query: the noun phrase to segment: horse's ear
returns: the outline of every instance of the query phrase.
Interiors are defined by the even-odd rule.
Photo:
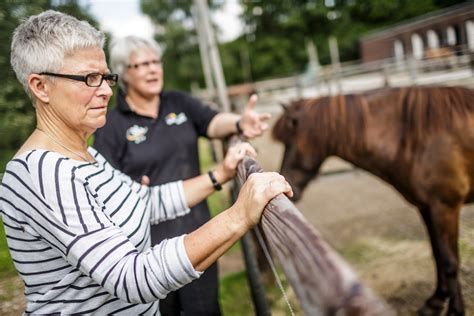
[[[284,112],[287,112],[288,110],[288,105],[284,103],[281,102],[279,103],[282,108],[283,108]]]

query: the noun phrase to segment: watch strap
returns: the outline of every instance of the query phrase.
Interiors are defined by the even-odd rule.
[[[235,126],[236,124],[236,129],[238,134],[243,135],[243,131],[240,125],[240,119],[236,121]]]
[[[220,191],[222,189],[222,185],[217,181],[212,170],[210,170],[209,172],[208,170],[208,175],[213,185],[213,186],[216,191]]]

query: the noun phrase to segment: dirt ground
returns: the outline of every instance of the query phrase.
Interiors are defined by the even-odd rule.
[[[309,184],[302,198],[296,205],[304,215],[322,234],[327,241],[346,258],[357,272],[365,284],[369,286],[401,315],[414,315],[416,311],[433,292],[435,284],[435,270],[428,238],[416,208],[409,204],[390,186],[378,178],[364,171],[357,169],[337,158],[330,158],[323,165],[322,172],[333,171],[347,171],[342,173],[320,176]],[[460,243],[461,253],[461,268],[460,277],[466,308],[466,315],[474,315],[474,204],[464,206],[461,215]],[[259,152],[258,161],[265,171],[278,170],[283,150],[282,146],[272,141],[268,135],[262,139],[252,142]]]
[[[420,307],[434,288],[435,274],[429,243],[422,223],[415,208],[408,204],[395,192],[383,182],[364,172],[358,171],[351,173],[322,177],[316,181],[307,189],[303,198],[297,205],[311,223],[322,233],[326,240],[342,253],[353,266],[366,284],[371,287],[393,307],[397,310],[399,315],[410,315]],[[460,277],[468,315],[474,315],[474,205],[464,207],[462,214],[460,241],[463,252]]]

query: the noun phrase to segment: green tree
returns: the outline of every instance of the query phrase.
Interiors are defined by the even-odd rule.
[[[326,1],[304,0],[283,1],[261,0],[259,1],[243,1],[242,5],[244,9],[242,16],[246,26],[246,37],[255,44],[249,46],[252,63],[252,69],[255,79],[281,75],[293,72],[301,72],[308,59],[305,50],[305,41],[309,39],[313,40],[318,48],[320,60],[324,65],[330,62],[328,43],[328,36],[337,36],[342,62],[359,58],[358,38],[366,32],[391,25],[441,8],[463,2],[465,0],[419,0],[415,1],[407,0],[340,0]]]
[[[87,13],[87,9],[78,5],[78,1],[66,0],[59,1],[47,0],[2,0],[0,4],[0,44],[0,68],[3,78],[0,90],[0,173],[4,167],[1,162],[10,158],[14,152],[31,132],[35,126],[34,109],[28,97],[22,87],[18,82],[13,71],[10,66],[10,45],[14,29],[17,27],[21,20],[31,15],[36,14],[48,9],[55,9],[72,15],[78,18],[89,21],[92,25],[97,26],[97,22]]]
[[[155,38],[162,47],[164,51],[162,56],[165,76],[165,88],[170,89],[174,89],[189,90],[192,82],[198,83],[201,87],[204,86],[204,81],[200,57],[197,35],[192,13],[194,1],[192,0],[171,1],[167,0],[141,0],[141,10],[150,17],[155,24],[159,26]],[[209,5],[211,10],[218,8],[221,4],[217,1],[210,1]]]
[[[359,58],[359,38],[368,32],[400,22],[439,9],[467,1],[463,0],[289,0],[280,1],[268,0],[240,0],[243,11],[241,18],[245,25],[243,34],[232,42],[219,45],[226,80],[228,84],[240,83],[246,80],[259,80],[299,73],[304,70],[308,60],[305,44],[309,40],[314,41],[318,49],[319,57],[322,64],[331,63],[328,45],[328,36],[334,36],[338,39],[341,61],[355,60]],[[156,38],[165,48],[164,58],[165,66],[165,86],[187,90],[192,82],[198,82],[204,86],[196,34],[191,16],[192,0],[175,1],[163,0],[141,0],[142,11],[149,15],[159,28]],[[222,1],[210,1],[211,9],[218,8]],[[243,64],[250,63],[250,70]]]

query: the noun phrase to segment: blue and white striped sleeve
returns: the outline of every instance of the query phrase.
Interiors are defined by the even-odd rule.
[[[80,176],[75,166],[69,163],[67,159],[50,158],[46,152],[40,157],[33,157],[26,166],[19,163],[6,173],[3,182],[13,205],[24,210],[19,221],[26,223],[28,227],[74,267],[93,279],[110,293],[130,303],[147,303],[164,297],[170,292],[199,277],[200,273],[194,269],[188,258],[184,247],[183,236],[171,239],[145,251],[139,252],[119,226],[111,220],[88,188],[87,181]],[[149,223],[137,221],[135,230],[143,234],[148,232]],[[136,211],[147,213],[146,208]]]
[[[173,219],[187,214],[191,211],[186,200],[182,180],[154,186],[146,186],[134,181],[128,176],[117,170],[113,170],[117,172],[117,176],[121,177],[122,181],[126,182],[131,187],[132,191],[137,192],[151,209],[151,213],[150,220],[151,224],[157,224],[161,222]]]
[[[151,224],[157,224],[164,221],[173,219],[187,214],[191,211],[186,200],[182,180],[168,183],[162,185],[150,186],[142,185],[134,180],[126,174],[115,168],[98,152],[93,148],[89,148],[89,150],[94,156],[103,168],[111,168],[113,169],[112,173],[114,177],[120,178],[120,180],[130,186],[133,191],[138,193],[140,197],[144,200],[151,209],[151,215],[150,220]]]

